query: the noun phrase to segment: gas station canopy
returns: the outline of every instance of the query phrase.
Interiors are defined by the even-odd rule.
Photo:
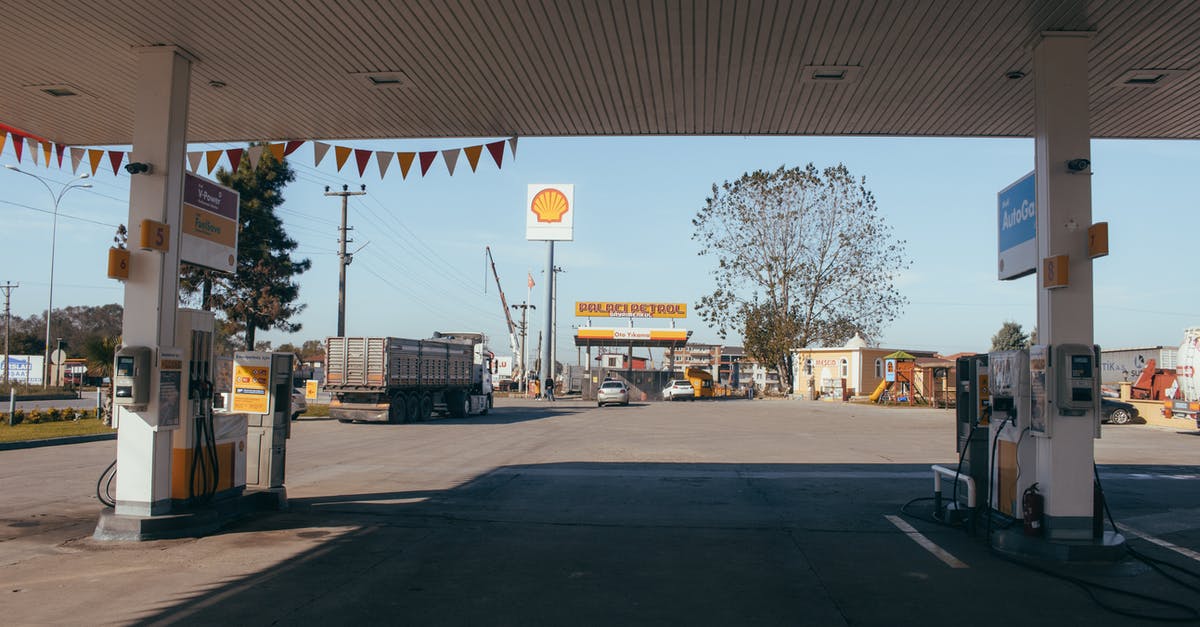
[[[463,0],[459,2],[356,2],[248,0],[226,3],[197,0],[162,2],[62,0],[53,3],[0,0],[7,33],[0,41],[0,122],[64,145],[131,144],[139,47],[175,45],[193,58],[186,139],[191,142],[343,138],[647,135],[873,135],[1031,137],[1034,129],[1031,46],[1043,30],[1094,31],[1087,62],[1091,136],[1103,138],[1200,138],[1200,26],[1194,1],[1069,0],[972,2],[956,0],[881,0],[613,2]]]
[[[674,348],[686,345],[692,331],[682,329],[610,328],[580,327],[575,337],[575,343],[577,347],[666,348]]]

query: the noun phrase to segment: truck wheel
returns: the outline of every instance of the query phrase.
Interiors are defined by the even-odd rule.
[[[418,419],[419,421],[424,422],[430,420],[432,415],[433,403],[432,397],[428,392],[420,396],[420,405]]]
[[[469,413],[469,399],[467,395],[460,391],[453,391],[446,394],[446,400],[449,416],[456,419],[465,418]]]
[[[420,399],[418,394],[410,394],[405,396],[405,422],[412,423],[417,421],[420,411]]]
[[[387,423],[392,424],[396,424],[404,422],[405,412],[405,397],[401,394],[390,400]]]

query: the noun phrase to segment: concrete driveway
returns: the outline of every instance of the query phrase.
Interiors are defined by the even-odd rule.
[[[502,401],[489,416],[406,425],[342,424],[327,420],[301,420],[288,446],[288,482],[292,510],[244,520],[211,537],[130,544],[100,543],[89,538],[98,513],[94,480],[114,456],[115,442],[0,452],[4,612],[8,624],[275,624],[536,625],[585,624],[775,625],[1140,624],[1138,620],[1106,612],[1073,585],[993,556],[981,538],[900,514],[901,505],[932,492],[931,463],[955,463],[953,414],[945,410],[894,409],[799,401],[729,401],[597,407],[581,402]],[[1195,466],[1200,438],[1187,430],[1134,425],[1106,427],[1096,455],[1115,518],[1160,543],[1137,539],[1130,543],[1145,553],[1200,571],[1200,467]],[[1200,607],[1196,594],[1174,587],[1139,561],[1060,568],[1119,589],[1145,591]],[[1143,613],[1181,611],[1109,595],[1103,599]],[[953,561],[917,543],[915,533],[938,548]]]

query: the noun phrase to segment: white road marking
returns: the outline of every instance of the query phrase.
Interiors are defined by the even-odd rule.
[[[1156,537],[1148,535],[1121,523],[1118,528],[1123,532],[1128,533],[1146,540],[1161,547],[1169,549],[1194,560],[1200,562],[1200,553],[1190,549],[1182,547]]]
[[[969,566],[956,558],[951,554],[940,547],[919,532],[905,521],[894,515],[885,515],[884,517],[918,544],[952,568],[969,568]]]

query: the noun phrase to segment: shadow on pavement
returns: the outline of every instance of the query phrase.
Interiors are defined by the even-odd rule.
[[[994,558],[980,539],[914,518],[903,519],[969,567],[951,569],[889,520],[911,498],[928,496],[933,482],[927,465],[553,463],[499,467],[452,489],[437,491],[384,490],[365,494],[317,496],[291,500],[292,510],[245,522],[222,533],[264,543],[282,532],[315,541],[315,546],[284,563],[166,603],[140,623],[241,623],[518,625],[545,624],[828,625],[957,625],[973,615],[972,624],[1019,625],[1036,614],[1038,624],[1138,625],[1138,621],[1102,611],[1072,585]],[[1102,468],[1115,510],[1128,499],[1130,513],[1158,515],[1181,501],[1197,506],[1184,481],[1160,503],[1136,477],[1138,468]],[[1162,581],[1133,564],[1114,568],[1082,568],[1110,585],[1151,590]],[[1020,602],[988,602],[999,582],[1009,582]],[[1160,470],[1195,474],[1196,466]]]

